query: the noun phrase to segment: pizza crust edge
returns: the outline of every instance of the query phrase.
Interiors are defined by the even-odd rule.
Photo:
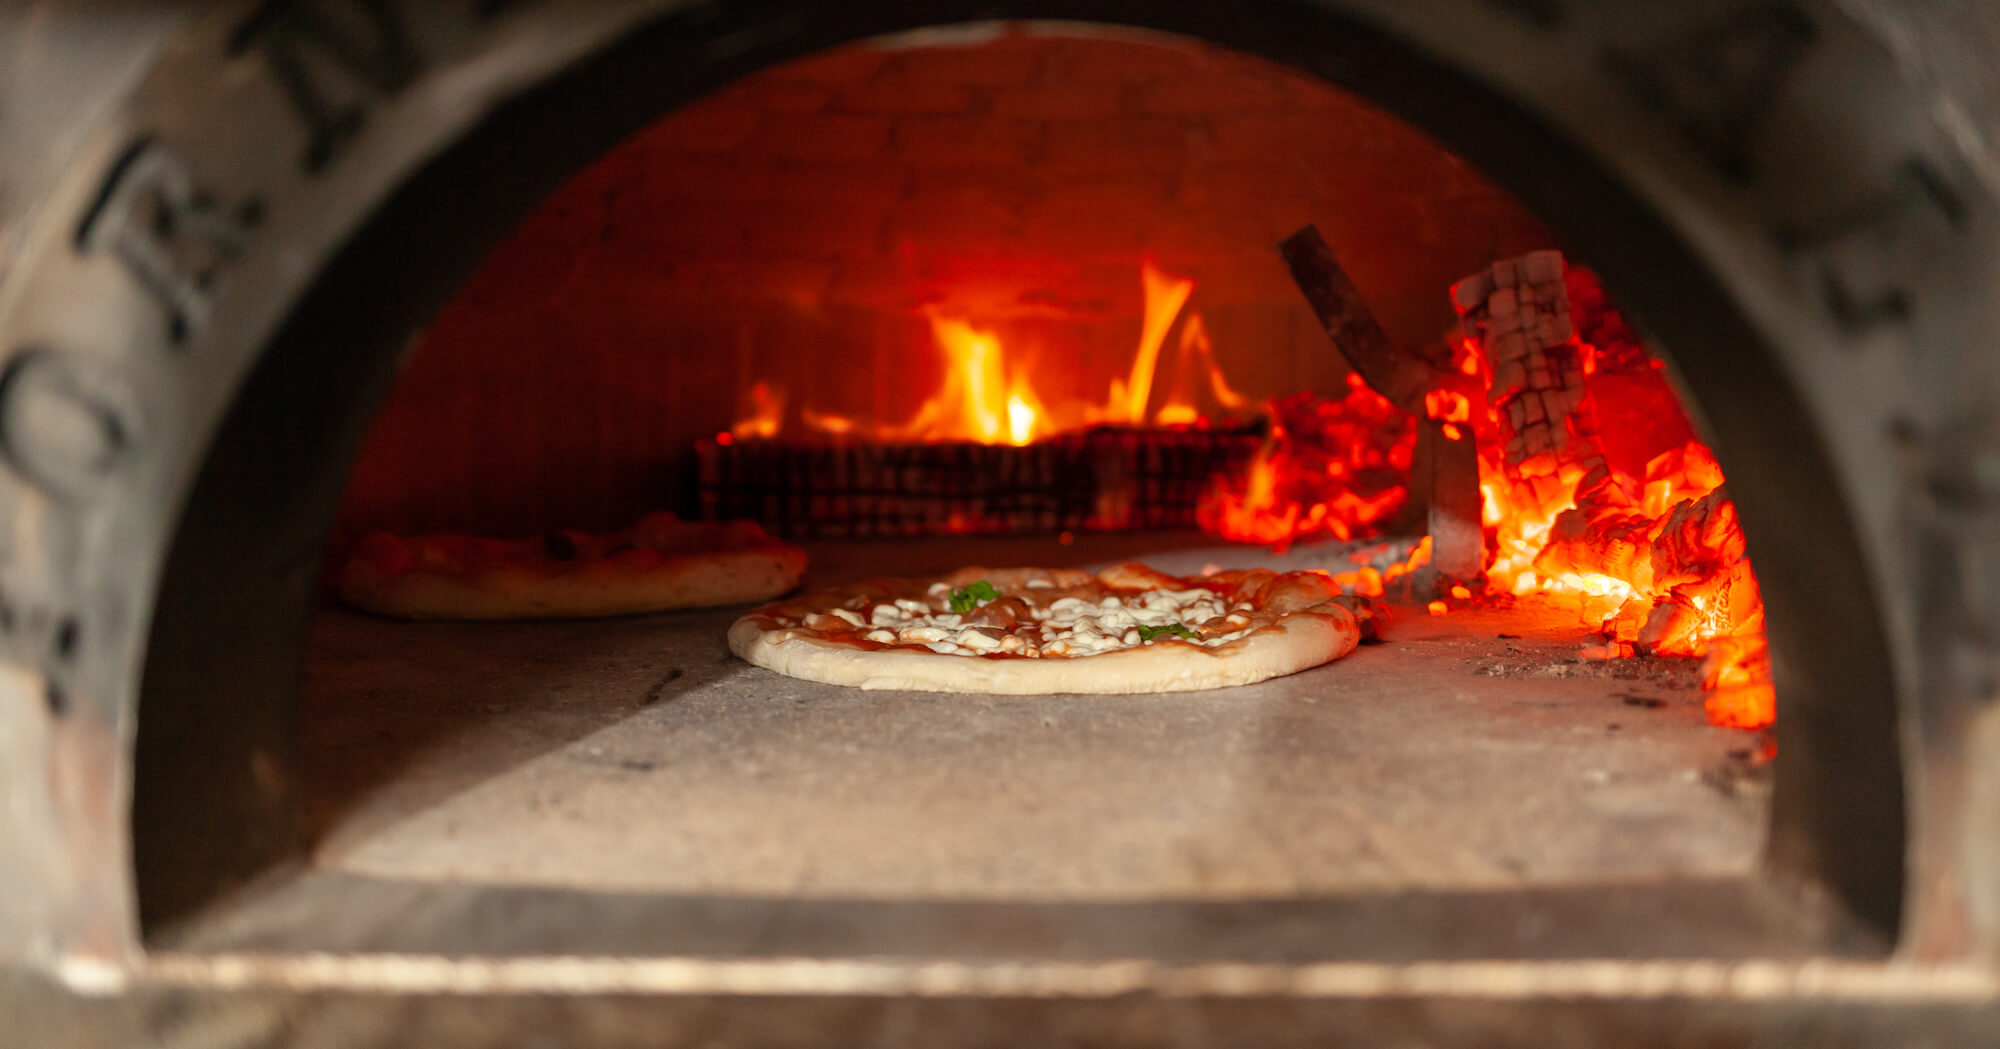
[[[996,658],[947,654],[904,648],[876,650],[799,634],[756,612],[733,623],[728,635],[731,650],[748,662],[793,678],[862,689],[973,693],[1006,695],[1115,694],[1192,691],[1245,685],[1293,673],[1342,658],[1359,644],[1361,630],[1352,612],[1331,601],[1293,612],[1243,638],[1212,648],[1173,639],[1084,657]]]
[[[428,620],[492,620],[599,617],[744,604],[766,600],[795,588],[807,567],[804,550],[774,543],[741,550],[669,557],[657,566],[634,574],[610,563],[594,563],[551,574],[527,569],[495,568],[464,575],[418,570],[386,576],[360,561],[350,562],[340,580],[341,598],[362,611],[398,618]]]

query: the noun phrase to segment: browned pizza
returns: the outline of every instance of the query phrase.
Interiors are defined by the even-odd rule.
[[[1194,690],[1245,684],[1317,666],[1348,654],[1363,636],[1354,598],[1342,597],[1339,586],[1321,572],[1229,571],[1201,577],[1173,577],[1139,564],[1123,564],[1098,572],[1043,568],[963,569],[940,578],[874,580],[807,594],[765,606],[739,619],[728,633],[733,652],[753,664],[801,679],[865,688],[1010,694],[1127,693]]]
[[[366,536],[344,563],[338,582],[341,597],[359,609],[398,618],[477,620],[590,617],[747,603],[773,598],[796,586],[807,564],[804,550],[767,535],[754,521],[686,522],[669,513],[656,513],[621,531],[605,534],[563,530],[532,539],[499,539],[457,534],[405,537],[379,531]]]

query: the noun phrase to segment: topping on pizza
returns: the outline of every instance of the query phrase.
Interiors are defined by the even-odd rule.
[[[950,591],[948,604],[951,612],[963,614],[971,611],[982,602],[998,600],[1000,595],[987,580],[976,580],[968,586]]]
[[[1017,693],[1063,691],[1141,691],[1244,683],[1336,658],[1352,648],[1361,634],[1349,602],[1323,572],[1238,571],[1197,578],[1173,577],[1133,563],[1094,574],[1077,570],[969,568],[937,580],[876,580],[775,603],[739,620],[729,633],[733,650],[754,663],[809,679],[876,687]],[[970,661],[990,667],[974,674],[948,669]]]

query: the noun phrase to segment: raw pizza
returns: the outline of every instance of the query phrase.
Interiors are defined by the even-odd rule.
[[[776,602],[738,619],[729,632],[731,649],[747,661],[795,678],[862,688],[1008,694],[1133,693],[1198,690],[1251,683],[1323,664],[1351,652],[1372,618],[1325,575],[1317,572],[1232,571],[1196,578],[1173,577],[1138,564],[1123,564],[1098,573],[1059,569],[963,569],[939,579],[874,580]]]
[[[508,540],[453,534],[402,537],[379,531],[364,538],[344,564],[338,582],[339,592],[348,603],[370,612],[399,618],[474,620],[593,617],[757,602],[776,597],[797,585],[807,563],[804,550],[767,535],[754,521],[686,522],[669,513],[655,513],[626,529],[606,535],[564,530],[533,539]]]

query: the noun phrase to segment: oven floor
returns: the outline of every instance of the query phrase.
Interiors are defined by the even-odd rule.
[[[329,609],[315,625],[303,709],[308,818],[322,872],[408,882],[450,881],[614,892],[776,898],[1027,901],[1274,898],[1405,890],[1479,890],[1670,878],[1732,877],[1751,871],[1762,836],[1766,789],[1749,761],[1756,737],[1706,725],[1689,661],[1582,661],[1577,651],[1593,639],[1562,611],[1528,605],[1430,615],[1400,607],[1383,641],[1325,667],[1245,688],[1169,695],[1016,697],[868,692],[795,681],[733,659],[722,638],[735,609],[582,623],[402,624]],[[815,549],[816,584],[878,568],[885,556],[910,573],[972,563],[1094,561],[1122,555],[1101,543],[1058,548],[1048,541]],[[1190,571],[1204,563],[1334,563],[1335,550],[1289,555],[1190,544],[1147,558],[1164,569]]]

